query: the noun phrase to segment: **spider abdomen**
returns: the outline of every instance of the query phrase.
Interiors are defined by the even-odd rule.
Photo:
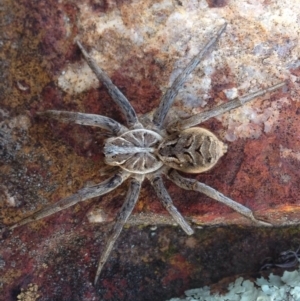
[[[123,169],[133,173],[144,174],[152,172],[160,168],[163,164],[156,155],[156,151],[158,146],[162,140],[162,137],[157,133],[153,131],[144,129],[138,129],[134,130],[131,130],[118,137],[112,137],[106,140],[104,148],[105,160],[108,165],[117,166],[121,167]]]
[[[217,163],[219,159],[227,150],[227,146],[212,133],[204,128],[197,127],[193,127],[171,135],[162,141],[158,148],[157,154],[163,163],[168,166],[181,171],[189,173],[200,173],[209,170]]]

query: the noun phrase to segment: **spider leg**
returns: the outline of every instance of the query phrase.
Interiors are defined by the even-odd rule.
[[[165,175],[177,185],[182,188],[188,190],[198,191],[208,196],[213,199],[226,205],[230,207],[234,210],[245,216],[254,222],[260,225],[265,226],[272,226],[271,224],[263,221],[258,220],[254,217],[253,213],[250,209],[235,201],[227,197],[213,188],[205,184],[192,179],[185,178],[178,174],[178,171],[173,170],[169,173]]]
[[[68,197],[64,198],[59,201],[44,208],[29,216],[9,227],[9,230],[11,230],[18,227],[35,221],[51,215],[74,205],[82,201],[103,195],[113,190],[124,182],[128,178],[130,174],[124,171],[120,171],[120,172],[99,184],[81,189],[76,193]]]
[[[173,218],[181,227],[188,235],[192,235],[194,232],[193,230],[182,215],[181,214],[174,205],[172,200],[170,196],[163,183],[162,179],[160,175],[155,174],[153,175],[148,177],[155,191],[161,202]]]
[[[82,45],[78,40],[77,44],[81,51],[86,61],[99,80],[102,82],[107,89],[108,92],[117,105],[118,105],[125,116],[128,124],[130,128],[141,127],[136,114],[135,111],[128,100],[120,90],[113,84],[111,80],[105,72],[99,67],[94,59],[90,56]]]
[[[153,117],[153,121],[154,125],[160,129],[163,124],[165,118],[174,100],[189,74],[195,69],[209,49],[216,43],[227,26],[226,22],[218,31],[215,37],[214,37],[209,41],[206,44],[201,50],[190,62],[174,81],[171,86],[166,92],[163,96],[160,102],[159,106],[154,113]]]
[[[99,127],[108,131],[113,135],[119,135],[129,130],[127,128],[116,121],[108,117],[100,115],[94,114],[90,114],[75,112],[64,111],[50,110],[46,110],[48,111],[36,113],[39,115],[58,120],[65,123],[73,123],[82,125],[93,126]]]
[[[256,98],[265,94],[276,90],[282,87],[287,83],[283,82],[259,91],[245,95],[246,96],[239,97],[208,110],[204,111],[189,118],[172,123],[168,126],[168,130],[173,131],[180,131],[191,127],[199,124],[211,118],[222,114],[236,108],[242,106],[246,103],[251,101]]]
[[[95,286],[98,280],[98,279],[103,267],[107,260],[112,250],[114,245],[122,230],[124,225],[129,217],[138,199],[139,194],[142,182],[144,177],[142,176],[138,178],[132,178],[130,181],[130,185],[124,202],[119,212],[117,217],[116,222],[111,230],[107,243],[103,252],[99,260],[96,275],[94,281]]]

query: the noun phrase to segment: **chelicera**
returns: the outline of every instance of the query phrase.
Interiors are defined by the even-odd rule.
[[[256,219],[250,209],[224,195],[213,188],[195,180],[184,177],[178,171],[189,173],[201,173],[212,168],[227,150],[227,146],[208,130],[197,126],[204,121],[241,106],[259,96],[283,87],[283,82],[268,88],[233,100],[185,119],[179,119],[166,124],[165,120],[166,116],[175,98],[187,77],[196,67],[208,51],[218,40],[226,27],[225,23],[213,38],[209,40],[201,50],[191,61],[173,83],[163,96],[158,107],[154,112],[151,118],[139,118],[128,100],[112,82],[108,76],[96,63],[78,40],[77,43],[86,61],[99,80],[103,83],[111,97],[122,111],[126,119],[126,126],[108,117],[99,115],[74,112],[49,110],[38,114],[64,122],[98,127],[109,133],[110,137],[105,140],[104,147],[105,161],[107,165],[115,166],[117,171],[102,183],[81,189],[74,194],[46,207],[18,222],[9,228],[12,229],[43,218],[65,209],[85,200],[103,195],[113,190],[127,180],[129,181],[129,189],[112,229],[106,245],[100,257],[94,283],[96,284],[103,267],[107,260],[123,227],[137,202],[142,183],[146,177],[152,185],[159,199],[174,219],[189,236],[194,233],[193,229],[173,204],[172,200],[163,183],[162,174],[183,189],[198,191],[230,207],[259,225],[267,226],[269,223]]]

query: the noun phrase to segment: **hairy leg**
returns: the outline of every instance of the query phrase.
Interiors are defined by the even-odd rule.
[[[48,110],[44,112],[39,112],[38,115],[58,120],[65,123],[73,123],[83,125],[99,127],[108,131],[113,135],[119,135],[128,130],[127,128],[116,121],[108,117],[100,115],[94,114],[89,114],[76,112],[62,111],[52,110]]]
[[[153,120],[154,125],[160,129],[162,126],[165,118],[174,100],[189,74],[195,69],[209,49],[217,42],[226,27],[227,23],[225,23],[218,31],[215,37],[214,37],[209,41],[206,44],[201,50],[190,62],[174,81],[170,88],[166,92],[163,96],[160,102],[159,106],[154,113]]]
[[[211,187],[205,184],[189,178],[182,177],[177,171],[173,170],[165,175],[177,185],[182,188],[188,190],[198,191],[208,196],[213,199],[226,205],[230,207],[234,210],[245,216],[257,224],[264,226],[273,226],[266,222],[258,220],[254,217],[253,213],[250,209],[235,201],[227,197],[218,191]]]
[[[103,182],[94,186],[88,187],[81,189],[76,193],[68,197],[64,198],[57,202],[49,205],[42,209],[11,226],[8,228],[11,230],[15,228],[35,221],[44,218],[74,205],[82,201],[103,195],[113,190],[124,182],[128,178],[130,174],[124,171],[120,171],[120,172],[111,177]]]
[[[131,128],[140,127],[140,124],[138,120],[135,112],[133,108],[128,100],[120,90],[113,84],[111,80],[108,76],[97,64],[94,59],[90,56],[82,45],[78,40],[77,44],[81,51],[86,61],[99,80],[103,83],[112,98],[120,108],[125,116],[127,121],[128,126]]]
[[[154,174],[156,175],[148,176],[148,177],[155,191],[161,202],[173,218],[181,227],[188,235],[192,235],[194,232],[193,230],[182,215],[181,214],[174,205],[172,200],[170,196],[163,183],[162,179],[160,175]]]
[[[137,179],[133,177],[130,181],[129,189],[124,202],[117,217],[115,224],[111,230],[110,235],[107,242],[99,261],[97,270],[96,275],[94,281],[95,286],[98,280],[98,279],[103,267],[107,260],[113,248],[115,243],[121,232],[135,205],[138,199],[139,194],[142,182],[144,177],[142,176]]]
[[[231,101],[224,103],[209,110],[204,111],[189,118],[182,120],[177,121],[168,125],[168,130],[173,132],[176,131],[180,131],[191,127],[199,124],[213,117],[215,117],[236,108],[242,106],[246,103],[252,101],[252,100],[269,92],[279,89],[285,85],[285,82],[283,82],[278,84],[262,90],[240,97],[236,98]]]

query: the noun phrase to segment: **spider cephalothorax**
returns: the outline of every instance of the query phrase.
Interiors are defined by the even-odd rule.
[[[183,189],[199,191],[218,201],[223,203],[260,225],[271,225],[255,218],[251,210],[227,197],[216,190],[200,182],[181,176],[176,170],[189,173],[200,173],[211,169],[227,150],[227,146],[208,130],[195,126],[208,119],[238,107],[257,97],[280,88],[284,83],[235,99],[211,109],[182,120],[179,119],[165,125],[165,118],[175,98],[187,77],[197,66],[205,54],[217,41],[226,27],[225,23],[217,33],[190,62],[162,97],[159,107],[154,111],[152,119],[147,118],[139,120],[133,108],[127,99],[104,72],[89,55],[79,41],[77,43],[85,59],[98,78],[106,87],[110,95],[126,117],[127,126],[122,125],[113,119],[100,115],[51,110],[38,114],[66,122],[98,127],[107,131],[111,137],[106,139],[104,147],[105,160],[108,165],[117,166],[117,172],[102,183],[89,187],[83,188],[74,194],[46,207],[11,226],[10,229],[35,221],[74,205],[79,202],[95,197],[100,196],[113,190],[129,178],[129,189],[119,213],[99,262],[94,283],[96,283],[103,267],[123,227],[131,213],[137,201],[141,185],[145,177],[150,181],[161,202],[176,221],[188,235],[193,234],[193,230],[182,215],[177,210],[163,183],[161,175],[165,176]]]
[[[104,148],[105,161],[108,165],[119,166],[123,169],[130,172],[140,174],[145,174],[153,172],[162,167],[163,163],[157,156],[157,149],[160,143],[164,139],[159,134],[153,131],[145,129],[136,129],[134,130],[128,131],[117,137],[113,137],[106,140]]]

